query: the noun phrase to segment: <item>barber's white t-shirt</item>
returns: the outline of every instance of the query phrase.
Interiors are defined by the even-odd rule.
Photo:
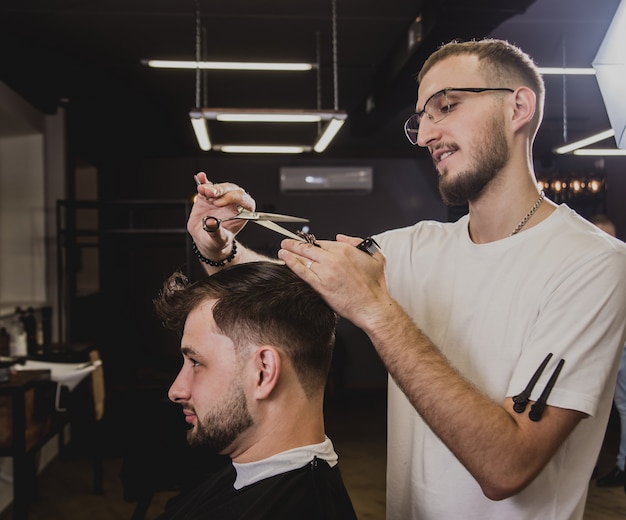
[[[391,294],[464,377],[498,404],[522,391],[548,353],[554,354],[534,389],[530,400],[537,400],[560,359],[566,360],[547,404],[581,411],[590,416],[579,424],[538,477],[518,495],[498,502],[487,499],[474,479],[425,424],[390,378],[389,382],[387,506],[387,520],[508,519],[582,519],[590,475],[597,459],[609,415],[619,358],[626,340],[626,245],[606,235],[562,204],[547,220],[512,237],[486,244],[474,244],[469,237],[467,215],[455,223],[424,222],[375,236],[387,259],[387,276]]]

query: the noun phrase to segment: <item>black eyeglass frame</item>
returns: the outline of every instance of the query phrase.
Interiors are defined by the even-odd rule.
[[[449,108],[450,103],[447,99],[448,92],[459,92],[480,93],[490,91],[505,91],[511,93],[515,92],[514,89],[502,87],[485,88],[475,87],[476,88],[469,87],[463,88],[461,87],[445,88],[434,93],[428,98],[424,104],[424,109],[410,116],[406,121],[404,125],[404,131],[407,138],[412,145],[417,145],[417,136],[421,120],[424,114],[434,123],[437,123],[445,119],[450,112],[446,112],[442,117],[435,121],[430,114],[426,113],[426,108],[431,99],[442,94],[445,96]],[[417,118],[417,126],[413,123]],[[414,133],[414,139],[410,136]]]

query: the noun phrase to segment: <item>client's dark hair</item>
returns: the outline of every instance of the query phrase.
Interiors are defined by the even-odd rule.
[[[223,334],[231,338],[236,347],[252,344],[268,344],[277,348],[288,356],[308,396],[323,389],[328,373],[334,344],[337,316],[316,291],[284,265],[264,261],[239,264],[227,267],[208,277],[193,283],[182,273],[176,272],[171,275],[154,301],[157,314],[165,326],[182,334],[188,314],[206,300],[216,300],[213,310],[214,321]]]

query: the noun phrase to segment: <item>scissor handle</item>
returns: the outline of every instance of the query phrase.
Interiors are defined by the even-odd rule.
[[[221,221],[217,218],[212,216],[204,216],[202,220],[202,227],[205,232],[210,233],[217,231],[219,229]],[[211,220],[214,224],[210,225],[206,223]]]

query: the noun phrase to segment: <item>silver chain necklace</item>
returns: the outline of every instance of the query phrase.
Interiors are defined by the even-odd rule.
[[[513,231],[510,236],[512,236],[520,232],[521,230],[533,215],[536,212],[543,202],[545,197],[545,193],[541,190],[540,196],[531,208],[530,210],[520,222]]]

